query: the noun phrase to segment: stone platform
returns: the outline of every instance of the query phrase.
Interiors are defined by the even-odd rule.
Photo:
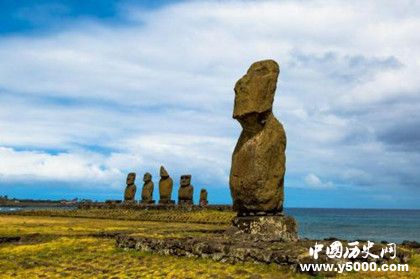
[[[325,246],[329,245],[334,241],[318,240],[300,240],[292,242],[266,241],[249,241],[239,238],[232,238],[222,233],[218,236],[204,237],[172,238],[158,238],[121,235],[117,236],[115,245],[119,248],[136,250],[155,253],[163,255],[168,255],[203,258],[208,258],[217,261],[232,263],[245,262],[249,262],[265,264],[274,264],[280,266],[286,266],[297,272],[303,272],[300,269],[300,264],[309,263],[344,263],[347,261],[355,261],[362,262],[367,261],[360,255],[355,259],[332,259],[326,256],[324,251],[320,252],[317,261],[309,255],[309,248],[314,246],[315,242],[324,244]],[[410,258],[410,252],[399,249],[395,259],[393,261],[400,263],[407,263]],[[388,258],[368,259],[379,264],[392,261]],[[310,274],[336,275],[336,273],[316,272],[311,271]],[[378,254],[383,244],[379,244],[371,251]],[[347,241],[342,241],[344,245]]]
[[[142,199],[139,203],[139,204],[144,205],[154,205],[155,204],[155,200],[148,200],[144,201]]]
[[[235,238],[239,237],[240,238],[252,241],[270,241],[291,242],[299,240],[298,239],[297,223],[293,217],[282,215],[274,215],[270,216],[240,216],[236,217],[232,220],[233,225],[226,233]]]
[[[131,202],[113,201],[115,202],[99,202],[81,203],[77,204],[77,209],[114,209],[137,210],[177,210],[194,211],[207,210],[228,211],[232,211],[232,206],[228,205],[224,205],[212,204],[204,206],[194,205],[180,205],[168,203],[169,204],[140,204],[135,201]]]
[[[171,200],[165,199],[167,200],[159,200],[158,204],[161,205],[175,205],[175,200]]]

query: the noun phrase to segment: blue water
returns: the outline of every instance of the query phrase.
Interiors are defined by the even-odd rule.
[[[27,207],[0,207],[0,212],[12,212],[22,210],[47,210],[45,209],[52,210],[50,209],[55,210],[53,209],[60,210],[69,210],[76,209],[76,207],[72,206],[47,207],[34,207],[31,206]]]
[[[385,241],[399,243],[405,240],[414,240],[420,242],[420,210],[402,210],[380,209],[319,209],[297,208],[287,208],[285,213],[296,218],[299,230],[299,234],[300,238],[321,239],[332,237],[349,240],[368,240],[376,242]],[[0,212],[21,210],[23,208],[15,207],[0,207]],[[42,209],[32,207],[24,209]],[[64,209],[59,207],[58,209]]]
[[[11,212],[15,211],[20,210],[20,208],[12,207],[0,207],[0,212]]]
[[[380,209],[321,209],[287,208],[286,213],[296,218],[298,222],[299,234],[300,238],[321,239],[332,237],[349,240],[368,240],[376,242],[384,241],[400,243],[405,240],[414,240],[420,242],[420,210],[402,210]]]

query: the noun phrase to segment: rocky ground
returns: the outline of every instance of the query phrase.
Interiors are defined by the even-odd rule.
[[[117,235],[117,247],[127,249],[156,253],[162,255],[169,255],[210,259],[227,263],[240,263],[247,262],[263,264],[272,264],[281,267],[287,267],[296,272],[301,272],[300,264],[321,263],[335,263],[346,264],[346,259],[331,259],[326,256],[325,251],[319,254],[319,258],[316,261],[308,252],[310,247],[314,246],[315,240],[301,240],[294,242],[260,241],[250,241],[248,239],[233,238],[222,233],[219,235],[213,235],[205,237],[174,237],[159,238],[139,236],[132,236],[124,234]],[[375,259],[369,257],[369,261],[378,263],[378,265],[386,263],[407,263],[411,260],[412,254],[409,249],[404,249],[400,246],[396,256],[393,260],[388,257]],[[385,244],[376,244],[374,248],[369,251],[378,255]],[[314,272],[312,271],[308,274],[314,275],[333,276],[335,272]],[[365,260],[360,253],[357,258],[348,261],[363,263]],[[318,240],[317,243],[322,244],[326,247],[330,245],[333,241]],[[345,247],[347,241],[341,241]],[[360,245],[366,245],[366,243],[361,242]]]
[[[197,252],[206,252],[203,239],[211,240],[223,238],[223,231],[230,225],[222,220],[229,219],[229,213],[211,212],[185,212],[178,215],[159,213],[163,222],[130,220],[130,218],[146,216],[135,212],[95,212],[101,219],[95,217],[94,211],[60,212],[67,217],[58,217],[59,212],[39,211],[41,212],[21,213],[28,215],[0,215],[0,278],[154,278],[308,278],[312,275],[297,273],[289,268],[293,265],[259,264],[249,261],[242,262],[238,261],[222,262],[215,261],[210,257],[201,258],[195,257],[182,257],[149,252],[132,249],[117,248],[116,239],[125,240],[140,240],[158,243],[177,243],[180,247],[195,243],[201,247]],[[404,249],[413,255],[409,261],[410,272],[406,273],[365,272],[344,274],[337,277],[354,278],[417,278],[420,273],[420,253],[414,249]],[[311,245],[312,241],[304,241],[297,245],[275,246],[269,247],[261,243],[262,259],[269,253],[271,258],[276,254],[269,251],[282,248],[291,260],[295,254],[307,255],[307,247]],[[129,220],[118,220],[116,216]],[[169,217],[175,215],[179,217]]]

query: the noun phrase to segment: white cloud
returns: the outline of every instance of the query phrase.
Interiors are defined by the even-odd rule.
[[[25,180],[29,178],[37,180],[47,180],[86,181],[98,181],[107,182],[115,180],[121,173],[117,168],[104,168],[101,162],[104,158],[96,154],[74,154],[62,153],[55,155],[40,152],[28,151],[16,151],[10,148],[0,147],[0,172],[2,179],[15,180]]]
[[[312,173],[311,173],[307,175],[304,180],[307,185],[313,188],[323,189],[328,188],[333,188],[334,186],[332,182],[322,182],[320,178],[314,174]]]

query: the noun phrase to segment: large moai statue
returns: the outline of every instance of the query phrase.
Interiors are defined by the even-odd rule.
[[[193,187],[191,184],[191,175],[182,175],[180,178],[180,186],[178,192],[178,204],[181,205],[192,205],[193,203]]]
[[[143,178],[144,184],[142,190],[142,194],[140,203],[143,204],[153,204],[156,202],[153,200],[153,196],[154,184],[152,181],[152,176],[149,172],[145,173]]]
[[[279,71],[279,65],[274,60],[264,60],[252,64],[245,75],[236,82],[235,89],[235,96],[233,118],[239,122],[243,129],[233,153],[230,175],[230,188],[233,201],[233,207],[239,215],[234,219],[234,225],[239,228],[241,232],[252,233],[265,239],[284,240],[297,240],[296,224],[293,218],[282,215],[284,198],[284,188],[286,135],[282,125],[273,114],[272,109]]]
[[[127,203],[134,203],[135,199],[135,196],[137,188],[135,184],[136,173],[132,172],[130,172],[127,176],[126,183],[126,187],[124,193],[124,201]]]
[[[202,206],[207,206],[208,204],[208,194],[207,190],[203,188],[203,189],[200,190],[200,196],[199,205]]]
[[[176,202],[175,201],[171,199],[172,195],[173,185],[173,181],[166,170],[162,165],[160,168],[160,174],[161,178],[159,182],[159,193],[160,197],[159,204],[173,204]]]

